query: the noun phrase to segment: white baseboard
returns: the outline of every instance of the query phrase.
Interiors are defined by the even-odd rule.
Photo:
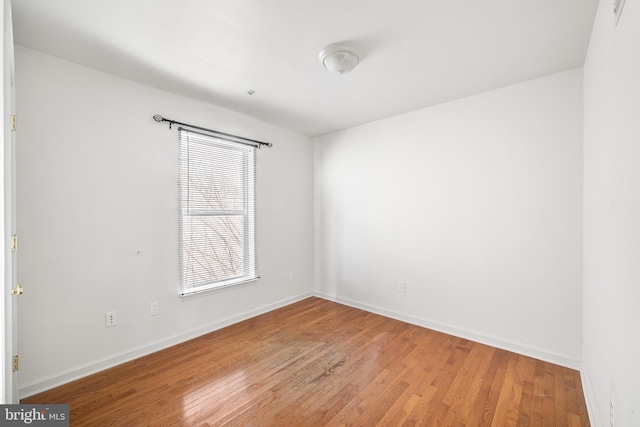
[[[593,388],[590,379],[590,373],[586,359],[583,359],[582,366],[580,370],[581,381],[590,422],[591,427],[601,427],[596,401]]]
[[[586,368],[581,369],[581,362],[570,357],[501,339],[435,322],[431,320],[406,315],[395,311],[316,291],[302,294],[275,302],[207,325],[191,329],[180,334],[132,348],[126,351],[111,355],[74,368],[28,382],[19,386],[19,395],[22,399],[101,371],[226,327],[231,325],[296,302],[314,295],[321,298],[384,316],[474,341],[573,369],[580,370],[587,405],[592,425],[598,426],[592,422],[597,420],[592,392],[588,378],[585,374]]]
[[[315,296],[349,306],[430,329],[495,347],[516,353],[576,370],[580,370],[581,366],[581,361],[567,355],[560,354],[537,348],[532,347],[524,344],[502,339],[473,331],[466,330],[427,319],[408,315],[380,307],[316,291]]]
[[[28,382],[19,386],[19,393],[20,399],[25,398],[84,377],[161,350],[234,324],[313,296],[313,292],[308,292],[253,309],[215,322],[210,324],[198,327],[173,336],[138,346],[91,362],[77,367]]]

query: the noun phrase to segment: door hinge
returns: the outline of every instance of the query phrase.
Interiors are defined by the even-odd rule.
[[[17,287],[11,290],[11,294],[15,296],[24,294],[23,293],[23,288],[21,284],[18,284]]]
[[[12,131],[16,131],[17,129],[17,119],[16,115],[12,115],[11,118],[11,129]]]
[[[19,369],[19,357],[20,356],[16,355],[14,356],[13,357],[12,365],[13,369],[13,372],[17,372]]]
[[[17,234],[15,234],[11,236],[12,238],[11,248],[12,252],[16,252],[18,247],[18,238]]]

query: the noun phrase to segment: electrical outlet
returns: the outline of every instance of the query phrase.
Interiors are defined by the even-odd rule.
[[[398,284],[398,291],[402,293],[405,292],[405,283],[404,281],[400,281]]]
[[[150,313],[149,311],[150,316],[154,316],[159,314],[159,302],[154,302],[150,303]]]
[[[111,311],[106,313],[106,327],[108,328],[117,325],[117,311]]]
[[[294,272],[292,271],[290,271],[289,274],[289,280],[292,281],[293,281],[294,276]]]

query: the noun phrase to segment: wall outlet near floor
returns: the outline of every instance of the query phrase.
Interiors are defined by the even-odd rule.
[[[290,271],[289,274],[289,280],[292,281],[293,281],[294,276],[294,272],[292,271]]]
[[[159,302],[151,302],[150,305],[150,310],[149,314],[150,316],[154,316],[159,314]]]
[[[117,311],[111,311],[106,313],[106,327],[108,328],[117,325]]]
[[[405,292],[405,283],[404,281],[400,281],[398,284],[398,291],[402,293]]]

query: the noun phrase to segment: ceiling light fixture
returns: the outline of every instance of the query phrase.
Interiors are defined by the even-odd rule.
[[[320,51],[318,56],[320,61],[327,70],[339,74],[345,74],[351,71],[360,62],[360,53],[357,47],[347,43],[333,43],[326,46]]]

